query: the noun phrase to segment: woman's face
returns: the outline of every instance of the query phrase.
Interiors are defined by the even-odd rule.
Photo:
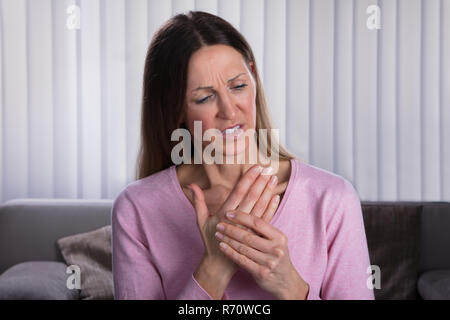
[[[231,46],[221,45],[205,46],[195,52],[189,61],[186,97],[186,112],[185,123],[192,136],[194,132],[194,121],[201,121],[203,133],[209,129],[217,129],[222,132],[224,153],[227,149],[227,155],[243,153],[248,147],[243,133],[249,129],[255,129],[256,121],[256,87],[252,73],[248,68],[242,55]],[[236,130],[227,130],[236,126],[240,128]],[[203,147],[211,142],[203,142]],[[249,68],[253,68],[252,61]]]

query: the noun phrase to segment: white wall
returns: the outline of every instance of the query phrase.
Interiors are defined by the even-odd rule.
[[[133,177],[139,137],[140,104],[143,66],[147,47],[156,28],[175,13],[196,9],[218,14],[234,24],[251,43],[262,75],[273,118],[281,133],[281,141],[296,155],[314,165],[344,176],[354,184],[363,200],[401,200],[450,201],[450,0],[170,0],[0,0],[0,202],[15,198],[33,197],[64,198],[113,198]],[[73,3],[81,8],[81,30],[70,30],[66,27],[68,7]],[[381,8],[381,30],[369,30],[366,25],[368,6],[374,4]]]

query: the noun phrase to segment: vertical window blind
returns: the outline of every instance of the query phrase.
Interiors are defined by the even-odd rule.
[[[362,200],[385,200],[450,201],[450,0],[129,0],[0,0],[0,203],[13,198],[114,198],[121,189],[134,180],[138,144],[143,68],[147,48],[156,29],[173,15],[191,10],[201,10],[220,15],[242,32],[252,46],[263,81],[272,117],[280,133],[280,140],[291,152],[312,165],[339,174],[353,183]],[[373,4],[379,7],[381,29],[369,29],[367,23],[371,15],[366,9]],[[79,25],[71,28],[69,24],[79,20]]]

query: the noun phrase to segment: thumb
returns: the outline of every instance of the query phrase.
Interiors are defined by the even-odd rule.
[[[209,215],[209,211],[206,204],[203,191],[201,189],[198,185],[194,184],[191,184],[187,187],[192,191],[194,202],[194,206],[196,211],[197,217],[197,221],[200,227],[203,227]]]

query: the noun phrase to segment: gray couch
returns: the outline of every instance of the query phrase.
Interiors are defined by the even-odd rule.
[[[111,224],[110,213],[112,204],[111,200],[18,199],[9,201],[0,206],[0,299],[79,299],[79,289],[67,289],[66,280],[69,276],[64,267],[64,259],[55,241],[64,237],[94,230]],[[55,263],[42,263],[52,261]]]
[[[65,279],[64,260],[56,244],[56,240],[67,236],[91,231],[110,224],[111,200],[66,200],[24,199],[9,201],[0,206],[0,298],[9,296],[7,291],[14,289],[15,293],[14,298],[30,299],[29,293],[39,287],[39,294],[30,296],[42,299],[78,299],[78,290],[69,290],[65,288]],[[363,211],[371,263],[381,267],[381,288],[375,289],[376,299],[450,299],[450,203],[442,202],[362,202]],[[48,285],[45,273],[58,273],[61,280],[57,285],[59,292],[55,292],[55,285]]]

